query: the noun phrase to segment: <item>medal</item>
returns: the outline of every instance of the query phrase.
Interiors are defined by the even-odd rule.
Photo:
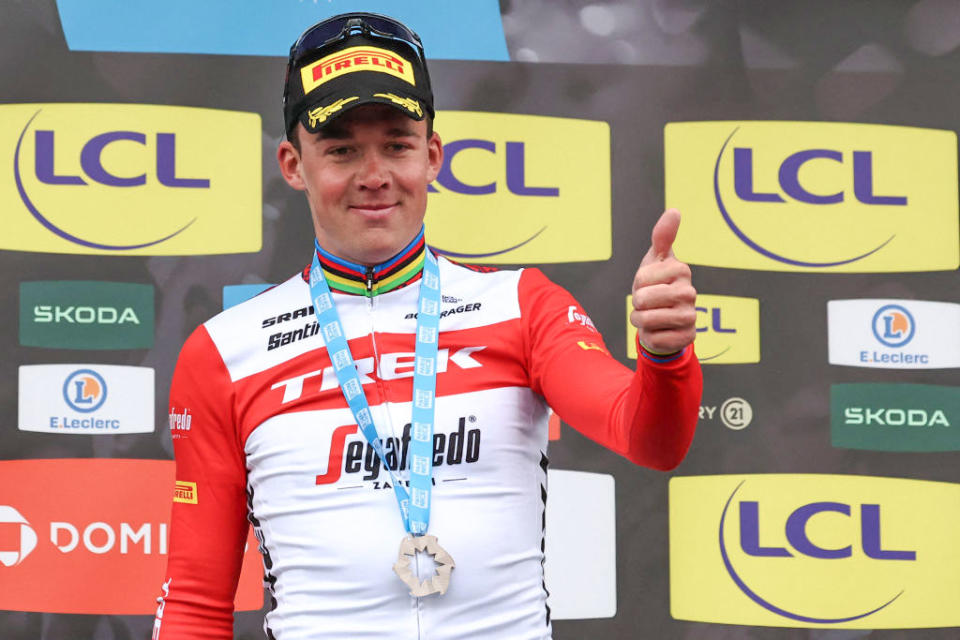
[[[408,534],[403,540],[394,570],[409,587],[412,595],[417,597],[446,591],[454,564],[451,556],[439,546],[435,537],[426,534],[429,523],[432,482],[433,443],[440,306],[439,264],[428,247],[424,248],[424,262],[419,294],[415,342],[415,356],[411,421],[412,429],[410,447],[409,490],[398,479],[385,458],[382,441],[378,435],[373,420],[333,297],[319,262],[319,243],[315,241],[315,251],[310,272],[309,283],[315,314],[342,393],[361,432],[380,459],[383,468],[389,473],[404,527]],[[439,566],[437,575],[421,583],[413,576],[409,558],[418,551],[433,554]]]
[[[445,593],[449,587],[450,577],[455,564],[450,554],[440,546],[435,536],[426,534],[421,536],[406,535],[401,541],[397,561],[393,566],[393,570],[410,589],[410,594],[415,597],[421,597],[437,593],[441,595]],[[413,573],[410,560],[419,551],[432,555],[437,566],[435,575],[421,582]]]

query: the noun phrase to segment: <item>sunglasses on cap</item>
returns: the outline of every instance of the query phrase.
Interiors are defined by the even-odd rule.
[[[375,13],[355,12],[331,17],[308,28],[291,47],[287,65],[283,101],[285,107],[288,99],[287,83],[291,70],[298,65],[303,57],[323,47],[355,35],[365,35],[402,42],[414,51],[425,67],[426,61],[422,43],[418,35],[401,23],[387,16]]]

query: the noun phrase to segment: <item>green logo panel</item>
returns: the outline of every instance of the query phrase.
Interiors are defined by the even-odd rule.
[[[97,350],[151,348],[154,342],[154,289],[152,285],[128,283],[88,281],[39,281],[20,283],[20,309],[19,340],[21,345],[36,347]]]
[[[886,451],[921,452],[950,451],[960,450],[960,387],[955,387],[915,384],[838,384],[831,386],[831,421],[832,443],[834,447]]]

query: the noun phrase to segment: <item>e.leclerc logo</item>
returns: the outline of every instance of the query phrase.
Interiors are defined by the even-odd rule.
[[[954,605],[960,594],[960,560],[955,552],[955,533],[960,523],[960,485],[912,480],[858,476],[770,474],[764,475],[677,477],[670,480],[670,557],[671,613],[677,619],[729,624],[795,627],[833,627],[875,629],[955,626],[960,624],[960,611]]]
[[[132,104],[19,104],[0,106],[0,153],[8,153],[8,172],[0,177],[0,203],[5,213],[5,228],[0,240],[0,249],[43,252],[112,255],[186,255],[259,251],[261,244],[261,126],[257,114],[206,109]]]
[[[957,215],[957,135],[951,131],[877,125],[811,122],[692,122],[668,124],[665,129],[666,201],[685,213],[675,246],[678,255],[688,262],[723,267],[780,271],[839,272],[882,272],[954,270],[960,265],[960,226]]]
[[[953,368],[960,366],[960,304],[934,301],[883,299],[855,299],[851,300],[832,300],[827,303],[829,358],[830,364],[875,368],[918,369]]]
[[[92,369],[80,369],[68,375],[63,385],[63,398],[68,407],[76,412],[87,413],[95,411],[103,405],[107,397],[107,386],[102,376]]]
[[[611,256],[610,138],[606,122],[523,115],[446,111],[437,114],[437,125],[444,132],[444,163],[430,193],[426,222],[432,246],[445,256],[481,263],[545,263],[605,260]]]
[[[881,307],[874,315],[872,321],[873,334],[880,343],[889,347],[901,347],[908,343],[913,338],[915,331],[915,322],[911,313],[903,305],[889,304]]]
[[[152,368],[111,365],[24,365],[19,368],[19,391],[18,424],[20,430],[64,434],[104,434],[149,433],[154,431],[154,372]]]
[[[879,384],[855,383],[831,385],[831,422],[832,444],[836,447],[872,450],[921,452],[928,451],[960,451],[960,387],[916,384]]]
[[[154,291],[151,285],[129,283],[82,281],[20,282],[20,319],[19,332],[20,344],[27,346],[74,349],[132,349],[152,347],[154,338]]]
[[[723,364],[756,363],[760,361],[759,299],[752,298],[703,294],[698,294],[696,301],[697,322],[696,327],[695,349],[698,360],[706,364]],[[630,323],[630,315],[633,310],[632,297],[626,297],[627,356],[632,359],[637,359],[636,328]]]

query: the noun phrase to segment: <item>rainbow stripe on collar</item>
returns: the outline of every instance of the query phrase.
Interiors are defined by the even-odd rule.
[[[320,247],[318,253],[318,259],[331,290],[370,297],[391,291],[414,282],[421,278],[425,257],[424,231],[422,227],[416,237],[402,250],[395,256],[382,264],[371,266],[356,264],[337,257]]]

